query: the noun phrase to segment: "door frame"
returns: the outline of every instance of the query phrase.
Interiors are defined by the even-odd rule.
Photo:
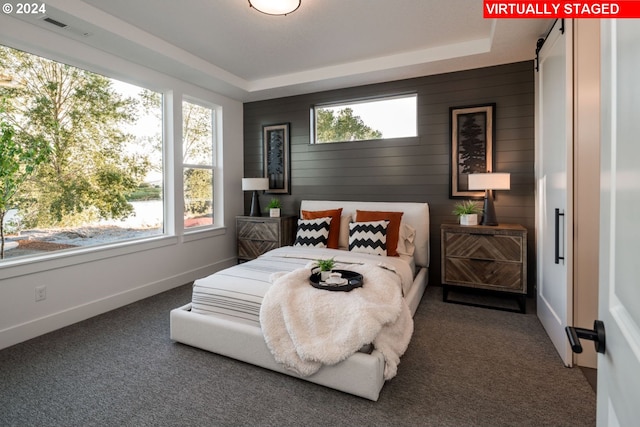
[[[580,19],[574,21],[574,106],[575,110],[574,119],[574,218],[573,297],[574,308],[572,322],[573,326],[589,329],[593,328],[593,320],[598,317],[598,271],[600,214],[600,63],[600,20]],[[579,366],[597,369],[597,359],[594,346],[583,346],[583,353],[574,354],[574,362]]]

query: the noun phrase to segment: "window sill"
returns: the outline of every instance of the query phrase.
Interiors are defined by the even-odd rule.
[[[106,259],[178,244],[178,237],[165,235],[127,241],[115,242],[111,244],[89,247],[77,248],[59,251],[44,255],[37,255],[9,261],[3,261],[0,265],[0,280],[32,274]]]
[[[384,147],[393,147],[412,146],[420,144],[420,136],[415,136],[413,137],[390,138],[384,139],[349,141],[343,141],[323,143],[310,143],[306,146],[313,150],[324,150],[347,149],[377,148]]]
[[[189,242],[202,239],[214,237],[226,234],[227,228],[223,226],[214,226],[214,228],[210,228],[212,227],[193,229],[185,230],[185,234],[183,236],[183,242]]]

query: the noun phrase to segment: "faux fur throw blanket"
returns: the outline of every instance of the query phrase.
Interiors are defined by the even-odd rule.
[[[260,317],[261,326],[267,345],[277,362],[301,376],[313,375],[323,365],[333,365],[347,358],[356,352],[364,345],[372,343],[385,359],[384,379],[395,377],[400,359],[407,347],[413,332],[413,320],[409,309],[401,294],[400,278],[392,271],[368,264],[364,265],[349,265],[342,268],[363,274],[363,286],[348,292],[339,292],[316,289],[309,284],[311,265],[288,273],[274,273],[271,277],[273,284],[266,293],[261,306]]]

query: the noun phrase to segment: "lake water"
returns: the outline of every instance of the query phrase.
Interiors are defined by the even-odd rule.
[[[153,200],[151,201],[141,201],[131,202],[134,208],[135,215],[130,217],[123,221],[117,220],[102,220],[97,223],[91,225],[114,225],[125,228],[142,228],[157,227],[161,225],[163,221],[163,202],[160,200]],[[16,209],[12,209],[7,212],[4,221],[5,225],[9,224],[16,219],[18,213]]]

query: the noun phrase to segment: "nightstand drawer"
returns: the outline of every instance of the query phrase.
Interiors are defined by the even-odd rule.
[[[238,221],[237,227],[238,225],[237,235],[239,239],[259,240],[276,242],[277,244],[279,237],[280,223],[272,221],[249,220]]]
[[[266,241],[244,240],[238,240],[238,257],[242,259],[253,259],[271,250],[278,248],[278,241]]]
[[[467,234],[452,232],[446,232],[444,237],[445,239],[446,257],[459,257],[490,260],[522,262],[522,246],[524,243],[521,236],[505,235]]]
[[[296,225],[296,216],[268,217],[237,216],[236,221],[237,245],[238,261],[247,261],[255,258],[269,251],[283,246],[292,245],[295,239]]]
[[[479,259],[459,258],[455,258],[447,257],[445,261],[444,280],[445,283],[453,283],[476,288],[493,289],[503,291],[510,291],[520,293],[525,293],[522,265],[518,263],[494,261],[488,261]]]

